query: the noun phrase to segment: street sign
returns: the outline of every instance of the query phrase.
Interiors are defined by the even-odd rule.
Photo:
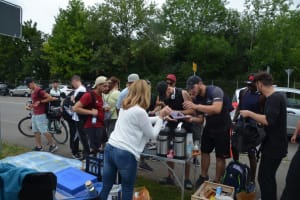
[[[18,37],[19,39],[22,35],[22,9],[20,6],[12,4],[3,0],[0,0],[0,34],[13,37]]]
[[[193,63],[193,65],[192,69],[195,74],[197,71],[197,65],[194,61]]]
[[[285,70],[285,72],[286,72],[288,76],[288,81],[287,86],[289,89],[290,81],[290,76],[294,70],[295,69],[289,69],[291,68]]]

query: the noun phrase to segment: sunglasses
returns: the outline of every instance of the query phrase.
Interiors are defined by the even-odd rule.
[[[170,81],[166,81],[167,84],[169,85],[173,85],[174,82]]]

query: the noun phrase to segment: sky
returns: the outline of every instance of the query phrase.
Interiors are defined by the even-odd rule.
[[[60,8],[65,9],[67,6],[69,0],[5,0],[8,2],[18,5],[22,7],[23,15],[23,21],[32,20],[33,22],[37,22],[37,28],[43,32],[49,34],[51,34],[52,27],[55,22],[55,16],[57,16]],[[229,3],[226,7],[231,8],[241,11],[243,10],[243,0],[228,0]],[[101,3],[103,0],[83,0],[85,6],[91,6],[97,3]],[[152,0],[161,6],[165,0]],[[293,0],[294,4],[300,4],[300,0]]]

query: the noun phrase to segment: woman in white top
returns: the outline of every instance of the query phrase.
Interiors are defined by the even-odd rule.
[[[106,200],[114,182],[118,171],[121,175],[122,195],[122,200],[132,200],[134,186],[136,177],[137,167],[137,163],[143,150],[147,140],[156,138],[160,131],[160,129],[163,123],[163,118],[169,115],[172,110],[168,107],[163,108],[158,117],[148,117],[146,110],[149,106],[150,102],[150,87],[145,80],[138,80],[131,85],[128,96],[124,99],[122,108],[119,113],[115,128],[111,135],[105,148],[104,159],[103,182],[103,188],[100,196],[101,200]],[[153,128],[152,124],[155,124]]]

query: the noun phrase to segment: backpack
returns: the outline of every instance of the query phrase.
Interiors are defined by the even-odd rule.
[[[77,97],[76,95],[75,102],[79,101],[82,96],[86,93],[89,93],[91,95],[93,108],[96,108],[96,98],[92,91],[88,91],[88,92],[83,93],[79,95],[78,93]],[[78,114],[77,114],[79,118],[79,120],[82,126],[84,126],[84,125],[86,122],[88,118],[88,115]]]
[[[231,161],[228,165],[225,170],[224,176],[222,178],[221,183],[225,185],[231,186],[235,188],[235,194],[240,193],[238,192],[246,191],[247,189],[248,184],[250,180],[250,168],[245,164],[241,163],[238,161]]]

